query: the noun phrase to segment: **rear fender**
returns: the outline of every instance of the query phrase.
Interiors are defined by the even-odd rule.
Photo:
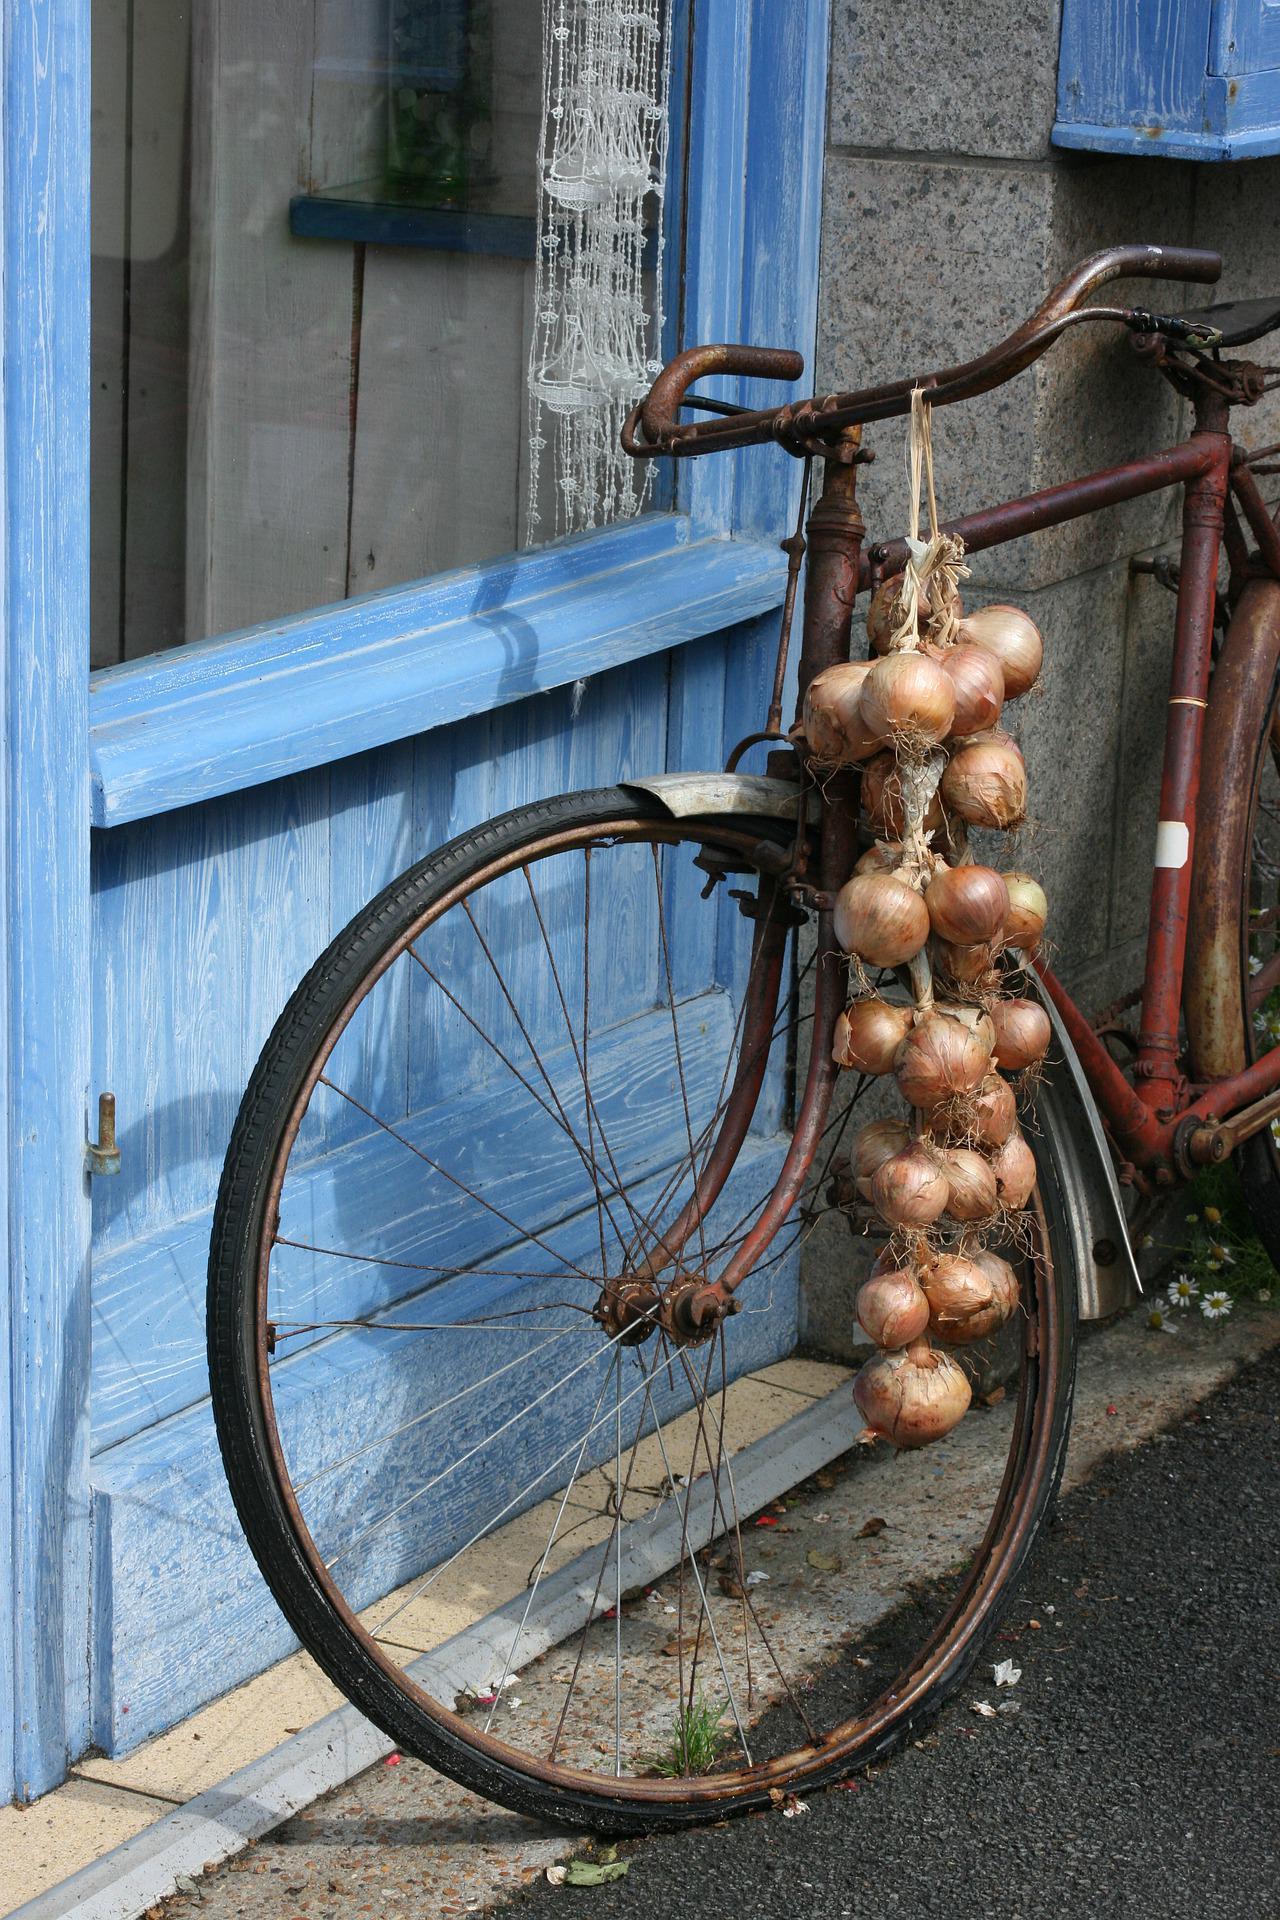
[[[1132,1250],[1118,1183],[1098,1110],[1079,1059],[1055,1006],[1032,969],[1027,968],[1025,991],[1037,994],[1050,1017],[1054,1038],[1034,1099],[1034,1126],[1028,1129],[1041,1184],[1052,1181],[1059,1192],[1059,1216],[1066,1224],[1073,1270],[1077,1276],[1078,1308],[1081,1320],[1103,1319],[1136,1302],[1142,1290]]]

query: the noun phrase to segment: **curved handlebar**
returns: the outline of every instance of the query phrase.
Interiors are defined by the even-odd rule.
[[[1080,261],[1015,333],[973,360],[927,375],[761,411],[735,410],[732,417],[682,426],[676,413],[696,379],[711,374],[736,374],[777,379],[797,379],[803,370],[803,357],[785,350],[726,345],[690,348],[670,362],[626,423],[621,440],[626,451],[640,458],[665,453],[685,456],[778,440],[800,443],[869,421],[908,413],[913,389],[926,386],[935,406],[975,396],[1007,381],[1038,359],[1095,289],[1116,278],[1143,277],[1214,283],[1222,271],[1222,256],[1211,250],[1130,245],[1108,248]],[[1099,310],[1099,319],[1124,320],[1126,309]]]

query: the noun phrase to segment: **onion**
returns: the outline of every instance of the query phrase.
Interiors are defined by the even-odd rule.
[[[892,1068],[895,1054],[910,1029],[914,1015],[913,1007],[893,1005],[877,997],[858,1000],[837,1018],[832,1056],[839,1066],[877,1075],[888,1073]]]
[[[974,1026],[940,1011],[933,1011],[918,1022],[900,1045],[894,1069],[900,1090],[911,1105],[930,1113],[945,1101],[975,1089],[989,1071],[994,1034],[990,1024],[982,1015]]]
[[[1037,1175],[1034,1154],[1019,1130],[1013,1130],[993,1155],[991,1163],[1001,1203],[1010,1210],[1019,1210],[1025,1207],[1035,1186]]]
[[[946,1211],[954,1219],[967,1222],[990,1219],[997,1211],[999,1200],[996,1177],[990,1161],[976,1150],[963,1147],[950,1147],[940,1153],[940,1161],[948,1181],[949,1199]]]
[[[885,872],[894,871],[901,863],[903,851],[901,842],[878,842],[860,857],[854,867],[854,873],[871,872]]]
[[[803,730],[811,751],[819,760],[840,763],[860,760],[881,749],[885,744],[883,736],[875,736],[869,732],[860,714],[859,703],[863,684],[874,663],[864,661],[834,664],[817,674],[806,689],[803,705]]]
[[[854,953],[870,965],[881,967],[895,966],[911,958],[922,949],[929,932],[929,915],[919,892],[892,873],[855,874],[841,889],[835,901],[834,928],[837,941],[844,951]]]
[[[1016,1100],[1009,1083],[997,1073],[989,1073],[975,1091],[948,1103],[931,1116],[931,1129],[940,1130],[945,1140],[980,1146],[999,1147],[1011,1136],[1017,1120]]]
[[[862,804],[873,827],[877,832],[894,841],[900,841],[905,827],[905,818],[899,769],[893,753],[886,752],[873,758],[864,767],[861,786]],[[943,825],[944,815],[940,801],[935,793],[926,810],[923,826],[927,832]]]
[[[928,1299],[912,1273],[904,1268],[889,1272],[874,1274],[863,1283],[857,1294],[856,1309],[858,1322],[876,1346],[885,1349],[902,1348],[922,1335],[929,1323],[930,1309]]]
[[[1009,945],[1034,951],[1042,935],[1047,918],[1047,901],[1044,891],[1031,875],[1020,872],[1010,872],[1004,876],[1010,899],[1010,909],[1005,923],[1004,940]]]
[[[1004,1072],[1017,1072],[1034,1064],[1044,1057],[1050,1042],[1052,1030],[1048,1015],[1040,1004],[1027,998],[1017,997],[993,1002],[990,1012],[996,1038],[995,1052],[999,1066]]]
[[[983,1269],[991,1282],[994,1296],[994,1317],[990,1326],[984,1327],[982,1337],[1004,1325],[1012,1316],[1020,1302],[1020,1290],[1018,1278],[1010,1263],[998,1255],[984,1250],[971,1255],[974,1263]]]
[[[877,1354],[863,1366],[854,1380],[854,1400],[868,1426],[901,1449],[914,1449],[942,1437],[960,1421],[970,1404],[971,1388],[963,1370],[951,1356],[936,1350],[922,1337],[901,1351]]]
[[[924,898],[934,932],[945,941],[958,945],[989,944],[1002,932],[1009,909],[1008,890],[1001,875],[987,866],[963,865],[956,867],[938,867],[925,890]]]
[[[860,710],[863,723],[870,734],[888,739],[935,743],[944,739],[951,729],[955,712],[955,690],[949,675],[922,651],[893,652],[877,662],[866,677],[861,693]]]
[[[1002,830],[1020,824],[1025,814],[1027,791],[1025,764],[1019,748],[1009,737],[997,730],[960,742],[943,773],[939,789],[946,806],[969,824]]]
[[[901,623],[903,611],[900,596],[905,576],[902,571],[885,578],[874,593],[867,612],[866,627],[871,644],[877,653],[886,654],[893,634]],[[922,590],[919,604],[922,621],[930,620],[934,611],[933,603],[938,584],[936,579]],[[960,594],[953,590],[950,596],[950,607],[957,620],[961,612]]]
[[[970,985],[980,980],[994,968],[997,947],[985,944],[967,945],[956,945],[949,942],[935,940],[931,943],[936,969],[958,983]]]
[[[953,1344],[964,1344],[983,1336],[991,1327],[996,1300],[991,1277],[973,1260],[960,1254],[942,1254],[931,1262],[920,1277],[930,1308],[930,1331]]]
[[[952,732],[959,737],[992,729],[999,719],[1004,699],[1004,676],[999,660],[992,652],[974,645],[961,644],[946,649],[938,657],[939,665],[952,681],[955,697]]]
[[[897,1119],[885,1118],[865,1124],[855,1136],[852,1155],[853,1169],[858,1190],[866,1199],[871,1199],[871,1180],[882,1163],[910,1145],[911,1136],[908,1127]]]
[[[1026,692],[1039,676],[1043,655],[1043,641],[1038,629],[1026,613],[1010,605],[996,604],[974,611],[960,620],[959,640],[982,648],[994,655],[1002,667],[1005,699],[1011,700]]]
[[[872,1200],[882,1218],[895,1227],[923,1227],[931,1224],[944,1212],[948,1197],[947,1181],[932,1153],[920,1141],[915,1141],[880,1164],[872,1179]]]

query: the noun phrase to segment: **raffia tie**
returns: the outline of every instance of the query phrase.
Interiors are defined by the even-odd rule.
[[[899,597],[903,615],[890,640],[890,651],[918,649],[925,639],[940,647],[952,644],[958,622],[952,609],[957,582],[970,571],[963,566],[964,540],[940,531],[935,488],[931,429],[932,409],[922,387],[912,391],[907,461],[909,492],[908,556]],[[928,502],[929,537],[922,540],[920,526],[922,490]],[[922,620],[921,609],[930,600],[940,610]],[[932,581],[938,590],[930,595],[926,590]]]

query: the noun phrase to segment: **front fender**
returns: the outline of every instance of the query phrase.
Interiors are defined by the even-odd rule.
[[[757,775],[720,772],[670,773],[618,783],[626,790],[642,792],[658,800],[675,818],[733,814],[795,820],[799,810],[801,789],[795,782]],[[817,817],[818,795],[809,788],[809,818]]]

